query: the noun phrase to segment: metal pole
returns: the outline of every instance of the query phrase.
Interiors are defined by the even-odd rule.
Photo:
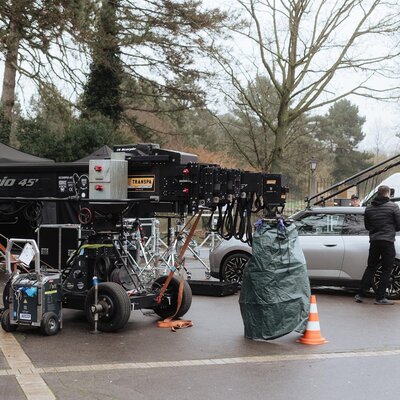
[[[311,195],[310,197],[315,195],[317,193],[316,184],[316,177],[315,170],[312,170],[311,173]]]
[[[89,333],[94,334],[102,333],[97,329],[98,327],[98,311],[99,313],[98,304],[98,280],[97,276],[93,276],[92,281],[93,279],[93,285],[95,289],[94,300],[94,304],[91,309],[91,310],[94,314],[94,329]]]
[[[325,197],[325,200],[330,198],[349,189],[349,188],[353,187],[357,184],[361,183],[394,167],[400,164],[398,160],[392,164],[384,166],[384,165],[399,158],[400,154],[399,154],[382,162],[367,168],[350,177],[331,186],[319,193],[316,193],[313,197],[308,199],[309,202],[315,198],[322,196],[327,193],[334,189],[346,184],[349,183],[349,184],[346,188],[336,192],[335,194],[331,196]],[[375,172],[362,179],[357,181],[356,184],[350,183],[355,179],[361,176],[366,173],[370,172],[382,166],[382,169]],[[319,201],[313,204],[318,204],[323,201]]]

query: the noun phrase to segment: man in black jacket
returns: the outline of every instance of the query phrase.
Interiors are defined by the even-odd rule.
[[[383,185],[378,187],[377,195],[370,205],[365,210],[364,223],[366,228],[369,232],[370,242],[368,261],[368,265],[363,275],[359,292],[355,297],[356,302],[362,302],[364,294],[370,290],[372,280],[381,261],[382,267],[382,271],[381,276],[377,290],[375,294],[376,299],[375,304],[380,305],[390,305],[395,304],[384,297],[388,286],[391,272],[394,264],[395,254],[394,240],[395,242],[396,231],[400,231],[400,210],[398,205],[390,201],[389,197],[390,193],[390,187]]]

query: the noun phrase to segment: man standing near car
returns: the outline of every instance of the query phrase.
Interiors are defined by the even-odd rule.
[[[376,299],[375,304],[380,305],[390,305],[395,304],[384,297],[388,286],[391,272],[394,264],[395,256],[395,249],[394,244],[396,231],[400,231],[400,210],[398,205],[390,201],[389,197],[390,193],[390,187],[383,185],[378,187],[377,195],[370,206],[366,207],[364,219],[365,228],[369,231],[370,243],[368,261],[368,265],[363,275],[359,292],[355,297],[356,302],[362,302],[364,294],[370,290],[372,280],[380,263],[382,264],[382,272],[380,281],[375,295]]]

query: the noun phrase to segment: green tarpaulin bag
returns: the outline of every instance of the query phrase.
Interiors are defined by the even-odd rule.
[[[285,335],[293,331],[301,332],[305,330],[308,318],[310,299],[310,287],[304,255],[299,243],[297,230],[295,224],[285,226],[282,220],[274,226],[268,225],[266,221],[260,222],[253,238],[253,255],[245,267],[239,301],[241,313],[244,325],[244,334],[246,338],[270,340]]]

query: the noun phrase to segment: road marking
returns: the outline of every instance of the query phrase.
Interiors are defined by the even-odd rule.
[[[28,400],[55,400],[56,398],[28,357],[13,335],[0,330],[0,348],[10,367],[8,370],[0,370],[0,375],[11,375],[15,376],[25,395]]]
[[[0,338],[0,345],[10,365],[11,370],[0,370],[0,375],[15,375],[29,400],[36,398],[28,396],[29,386],[35,384],[34,388],[44,385],[48,392],[53,397],[45,397],[51,399],[55,399],[44,382],[34,381],[30,384],[27,384],[27,376],[39,376],[46,373],[85,372],[104,371],[109,370],[170,368],[171,366],[178,367],[206,366],[210,365],[217,366],[237,364],[258,363],[267,363],[291,361],[308,361],[347,358],[374,357],[400,356],[400,349],[391,350],[323,353],[313,354],[298,354],[255,356],[230,358],[212,359],[201,359],[173,361],[126,363],[87,365],[52,367],[35,368],[30,361],[26,361],[25,358],[29,360],[21,348],[12,335],[4,335]],[[14,359],[16,354],[20,357],[19,363]],[[14,356],[10,356],[10,348],[13,347],[13,352]],[[11,345],[3,344],[9,342]],[[17,349],[15,343],[16,343],[19,349]]]

